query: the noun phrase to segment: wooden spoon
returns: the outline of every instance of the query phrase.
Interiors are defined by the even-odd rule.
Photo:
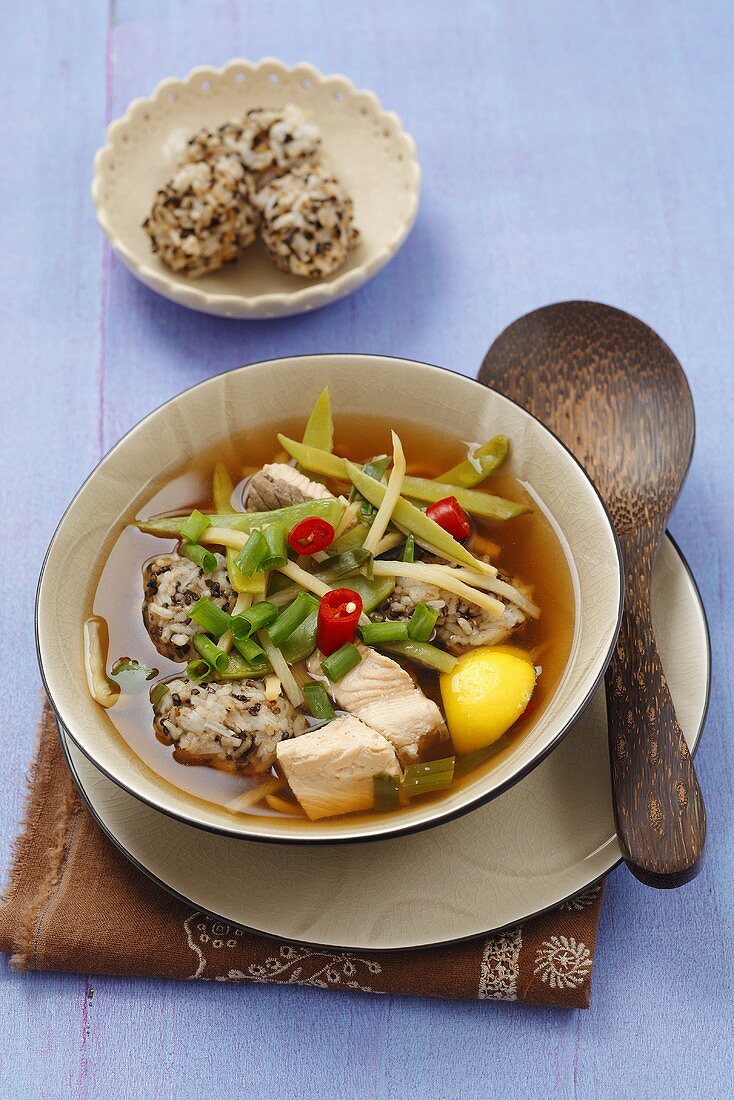
[[[676,887],[692,879],[700,870],[706,834],[705,808],[690,754],[676,716],[658,653],[651,620],[650,583],[657,550],[690,463],[694,438],[694,412],[687,380],[677,359],[656,333],[635,318],[616,309],[592,302],[567,302],[536,310],[513,323],[497,338],[485,358],[478,378],[528,409],[552,429],[586,468],[608,507],[621,544],[625,570],[625,607],[619,639],[605,678],[613,794],[619,842],[627,865],[642,882],[655,887]]]

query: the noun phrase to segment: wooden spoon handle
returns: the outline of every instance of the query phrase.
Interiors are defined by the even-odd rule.
[[[620,634],[605,680],[614,804],[618,836],[624,859],[636,877],[647,885],[664,888],[680,886],[697,875],[701,867],[706,831],[706,815],[702,796],[690,753],[678,722],[658,652],[651,620],[648,585],[642,586],[638,583],[627,584],[625,609]]]

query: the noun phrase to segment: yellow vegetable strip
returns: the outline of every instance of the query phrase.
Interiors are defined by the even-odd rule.
[[[454,576],[457,571],[453,569],[430,564],[381,561],[375,561],[373,565],[374,575],[379,576],[402,576],[441,588],[481,607],[494,617],[498,618],[504,613],[504,605],[498,600],[478,589],[472,588]]]
[[[293,707],[297,708],[304,704],[304,696],[287,663],[281,651],[273,644],[267,631],[263,629],[258,632],[257,637],[259,642],[267,656],[274,674],[280,679],[285,694]]]
[[[297,816],[301,817],[305,816],[301,808],[292,802],[280,798],[276,795],[272,794],[267,794],[264,799],[270,808],[278,812],[292,816]]]
[[[202,544],[223,546],[229,548],[239,551],[243,548],[247,541],[249,534],[232,529],[211,526],[205,530],[199,540]]]
[[[374,551],[374,558],[393,549],[405,541],[405,536],[400,532],[391,532],[382,538]]]
[[[231,477],[225,466],[221,463],[216,463],[213,474],[213,501],[215,512],[222,513],[233,512],[231,497],[235,488]]]
[[[309,591],[310,591],[320,598],[331,590],[330,586],[306,571],[293,562],[289,562],[278,570],[299,585]],[[276,597],[281,596],[281,593],[275,593],[273,599],[273,603]]]
[[[335,532],[334,541],[336,541],[339,537],[356,524],[360,505],[359,501],[354,501],[350,503],[343,497],[338,498],[344,502],[346,506],[340,522]]]
[[[406,469],[406,460],[401,442],[396,433],[392,430],[393,456],[393,464],[388,481],[385,493],[363,545],[364,549],[374,554],[377,547],[386,531],[392,517],[393,512],[399,500]]]
[[[270,674],[265,679],[265,700],[270,702],[275,700],[279,697],[281,689],[281,682],[278,676],[274,674]]]
[[[471,570],[460,568],[450,570],[450,572],[462,579],[468,584],[502,596],[519,607],[532,617],[537,619],[540,615],[540,608],[514,586],[501,580],[478,574]]]
[[[258,782],[251,788],[235,798],[224,804],[224,809],[234,813],[243,812],[262,801],[264,801],[268,794],[272,794],[281,789],[285,784],[281,778],[272,777]]]
[[[102,706],[108,709],[114,705],[120,694],[120,687],[108,679],[106,669],[108,625],[102,618],[94,617],[84,622],[84,648],[85,670],[89,690],[93,699]]]

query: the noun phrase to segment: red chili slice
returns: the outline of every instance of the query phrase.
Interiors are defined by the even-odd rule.
[[[325,656],[329,656],[343,645],[354,640],[363,608],[363,600],[358,592],[345,588],[329,591],[321,598],[317,622],[317,646]]]
[[[460,541],[467,538],[471,535],[471,526],[469,518],[455,496],[449,496],[432,503],[426,510],[426,515],[456,539]]]
[[[288,536],[288,541],[292,550],[300,555],[310,555],[324,550],[333,542],[335,533],[334,527],[327,521],[319,517],[307,517],[293,527]]]

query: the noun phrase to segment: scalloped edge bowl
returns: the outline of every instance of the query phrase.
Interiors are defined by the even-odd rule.
[[[133,99],[123,117],[109,124],[106,145],[95,154],[92,195],[99,223],[122,262],[146,286],[178,304],[199,311],[232,318],[271,318],[311,311],[350,294],[374,276],[398,251],[412,228],[418,209],[421,174],[414,141],[394,112],[385,111],[372,91],[359,91],[344,75],[325,76],[305,61],[291,67],[276,59],[266,58],[256,63],[235,59],[221,68],[197,67],[184,79],[164,79],[149,98]],[[352,195],[361,241],[342,268],[324,280],[305,279],[281,273],[267,257],[260,242],[250,247],[236,263],[195,280],[171,271],[153,254],[142,225],[157,189],[164,184],[180,161],[187,138],[199,128],[217,125],[256,106],[279,106],[292,102],[309,112],[322,129],[325,161]]]
[[[47,692],[59,719],[81,750],[120,787],[165,813],[199,827],[246,838],[292,843],[368,840],[414,831],[451,819],[497,796],[529,772],[559,743],[589,701],[609,663],[621,616],[622,570],[616,537],[601,499],[578,461],[540,422],[510,400],[472,380],[434,366],[380,356],[341,354],[294,357],[256,364],[215,376],[172,399],[142,420],[103,459],[78,492],[61,521],[51,543],[39,581],[36,616],[39,661]],[[82,624],[91,612],[98,577],[123,524],[133,519],[159,488],[201,452],[212,450],[249,426],[307,417],[314,396],[328,383],[336,416],[378,414],[389,423],[395,408],[421,426],[437,428],[461,439],[486,439],[501,431],[513,440],[510,471],[533,487],[555,522],[576,579],[576,632],[568,665],[556,692],[526,735],[495,758],[492,767],[437,801],[412,807],[389,819],[329,818],[316,822],[256,815],[235,816],[172,785],[155,772],[125,744],[108,715],[87,693],[82,648]]]

